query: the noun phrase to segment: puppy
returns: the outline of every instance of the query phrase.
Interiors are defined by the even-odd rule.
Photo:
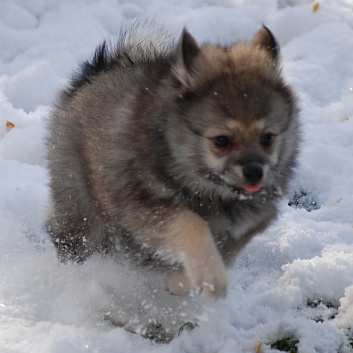
[[[297,100],[291,89],[282,79],[279,61],[279,46],[267,27],[259,29],[250,42],[240,42],[228,47],[208,44],[199,45],[185,28],[176,44],[150,24],[136,24],[121,34],[115,46],[111,47],[104,43],[98,47],[92,60],[83,63],[68,87],[59,94],[48,124],[48,155],[53,212],[48,222],[48,228],[61,260],[82,261],[95,251],[106,251],[136,266],[148,266],[166,276],[167,289],[173,294],[184,295],[197,288],[212,297],[225,297],[227,289],[227,268],[254,235],[264,230],[276,216],[278,200],[286,190],[296,162],[299,137]]]

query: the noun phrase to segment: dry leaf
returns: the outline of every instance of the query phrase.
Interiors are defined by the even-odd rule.
[[[320,6],[320,2],[319,4],[318,2],[314,4],[312,10],[313,13],[315,13],[319,10]]]
[[[6,122],[6,127],[8,131],[11,131],[15,126],[15,124],[9,121]]]
[[[256,353],[260,353],[262,349],[262,343],[259,343],[256,347],[255,351]]]

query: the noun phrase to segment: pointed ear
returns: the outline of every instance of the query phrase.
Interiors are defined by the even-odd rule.
[[[256,33],[252,39],[251,44],[257,47],[260,47],[266,50],[270,57],[277,63],[277,62],[279,58],[279,50],[280,52],[279,46],[275,38],[269,29],[265,26],[263,26],[263,28]]]
[[[196,41],[190,33],[184,28],[178,43],[178,58],[179,64],[183,64],[185,68],[189,71],[193,71],[193,65],[195,58],[199,55],[200,51],[200,49]]]
[[[191,88],[193,80],[193,76],[197,76],[197,64],[196,62],[201,52],[201,51],[196,41],[190,33],[184,28],[177,45],[176,50],[176,60],[173,69],[174,74],[178,80],[180,82],[186,87]]]

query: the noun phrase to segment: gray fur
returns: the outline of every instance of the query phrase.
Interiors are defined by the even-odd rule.
[[[100,46],[92,62],[83,63],[81,72],[75,76],[70,87],[60,93],[48,123],[48,154],[53,213],[48,221],[48,228],[62,260],[72,259],[81,261],[97,250],[114,251],[120,259],[162,271],[170,271],[170,266],[185,269],[187,277],[194,278],[188,267],[188,239],[175,246],[178,230],[172,229],[179,215],[190,214],[203,220],[211,232],[218,252],[226,265],[231,264],[237,254],[255,234],[264,230],[276,216],[278,199],[287,188],[295,163],[298,146],[297,102],[291,90],[282,80],[278,60],[278,46],[268,29],[262,28],[250,43],[238,43],[229,48],[205,44],[200,47],[185,29],[177,44],[163,38],[153,43],[143,35],[148,25],[143,28],[136,26],[122,35],[115,49]],[[259,182],[261,189],[255,192],[246,192],[243,167],[257,164],[265,173]],[[231,134],[232,145],[229,150],[215,148],[213,130]],[[219,263],[213,278],[190,279],[192,285],[212,281],[223,271]],[[265,131],[275,134],[275,141],[268,149],[259,143],[266,138]],[[224,294],[225,281],[217,294],[217,280],[214,280],[216,296]],[[201,243],[193,252],[203,251]],[[200,262],[198,269],[208,266]]]

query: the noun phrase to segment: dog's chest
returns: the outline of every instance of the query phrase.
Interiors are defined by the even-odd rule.
[[[240,240],[250,232],[256,229],[257,225],[263,221],[263,216],[262,212],[256,209],[256,210],[250,205],[242,201],[222,202],[209,201],[207,204],[207,202],[199,203],[193,210],[206,220],[216,240],[217,241],[230,237],[236,240]]]

